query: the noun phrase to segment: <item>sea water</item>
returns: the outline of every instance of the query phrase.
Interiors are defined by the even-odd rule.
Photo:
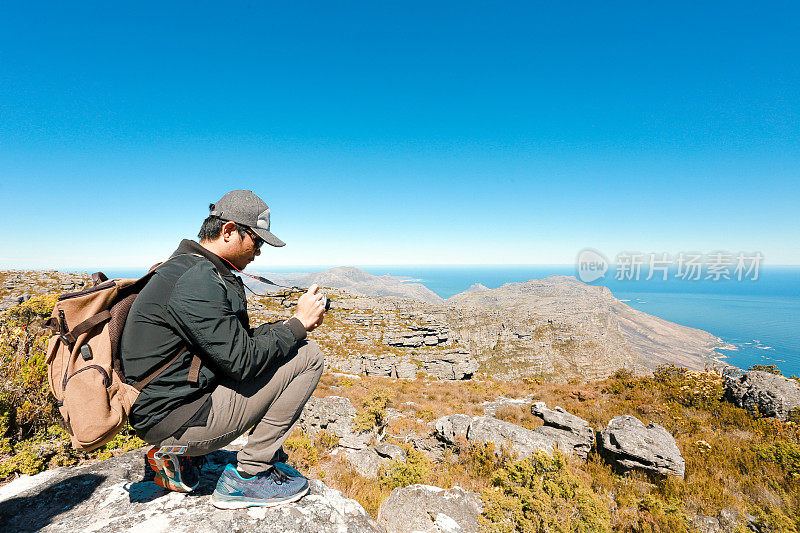
[[[756,280],[723,280],[703,279],[695,281],[676,279],[674,270],[669,272],[667,280],[662,280],[659,273],[649,281],[645,270],[638,280],[619,280],[612,269],[601,279],[590,284],[607,286],[614,296],[634,308],[669,321],[710,332],[732,346],[734,350],[720,350],[728,363],[746,369],[755,364],[774,364],[786,375],[800,375],[800,267],[761,267]],[[377,266],[358,266],[375,275],[391,274],[410,282],[420,282],[444,299],[461,292],[478,282],[491,289],[507,283],[539,279],[555,274],[577,276],[575,265],[543,265]],[[259,270],[277,272],[306,272],[322,270],[327,267],[314,266],[272,267],[260,266]],[[144,270],[125,269],[105,272],[111,277],[137,277],[144,274]]]

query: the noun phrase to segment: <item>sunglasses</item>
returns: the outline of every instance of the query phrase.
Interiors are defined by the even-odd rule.
[[[246,232],[250,236],[254,243],[254,246],[257,250],[261,248],[265,242],[265,241],[256,235],[254,231],[250,228],[245,226],[244,228]]]

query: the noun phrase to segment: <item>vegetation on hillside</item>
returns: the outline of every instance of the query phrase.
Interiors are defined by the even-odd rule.
[[[423,378],[413,381],[325,374],[315,394],[347,396],[358,411],[357,423],[362,429],[379,428],[388,442],[400,445],[408,452],[406,461],[394,461],[382,468],[376,481],[359,476],[336,450],[337,439],[323,431],[312,438],[296,430],[285,443],[295,465],[359,501],[373,516],[393,488],[413,483],[425,483],[446,488],[456,485],[481,493],[485,506],[483,526],[490,531],[690,531],[696,515],[717,516],[723,509],[740,515],[750,514],[764,531],[797,531],[800,527],[800,429],[796,423],[757,418],[722,400],[722,378],[716,374],[666,366],[645,377],[619,372],[602,381],[557,383],[539,378],[515,382],[485,381],[442,382]],[[447,414],[462,413],[474,416],[483,414],[482,403],[503,397],[520,398],[529,396],[552,407],[559,405],[602,430],[615,415],[626,414],[663,425],[675,438],[686,462],[686,479],[650,478],[638,473],[619,475],[594,452],[584,464],[570,457],[538,455],[524,461],[485,446],[462,443],[446,450],[443,462],[433,461],[410,445],[408,437],[430,433],[429,421]],[[88,454],[73,451],[50,399],[44,363],[47,334],[37,324],[51,312],[55,297],[39,296],[9,310],[0,319],[0,482],[50,467],[107,457],[145,444],[126,431],[102,449]],[[500,409],[495,416],[532,429],[541,424],[528,405]]]

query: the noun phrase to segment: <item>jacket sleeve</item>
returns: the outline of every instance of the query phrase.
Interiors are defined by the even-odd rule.
[[[168,311],[192,342],[226,374],[237,381],[250,379],[265,371],[271,362],[288,354],[305,336],[304,327],[301,339],[290,325],[280,324],[273,326],[264,334],[252,337],[236,316],[228,299],[225,286],[210,263],[202,261],[189,270],[179,279],[167,304]]]

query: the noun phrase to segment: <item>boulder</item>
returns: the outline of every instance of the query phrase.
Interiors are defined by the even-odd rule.
[[[140,449],[105,461],[84,466],[60,468],[25,478],[22,484],[5,486],[0,503],[0,521],[3,530],[22,532],[102,531],[106,533],[135,531],[146,532],[176,532],[287,531],[313,533],[336,532],[384,532],[357,502],[315,480],[310,480],[310,493],[295,503],[279,507],[235,510],[218,510],[209,503],[209,497],[225,464],[236,460],[233,452],[220,451],[210,454],[203,470],[200,486],[191,495],[168,491],[143,478],[144,450]]]
[[[800,406],[800,386],[795,380],[762,371],[748,371],[738,375],[729,375],[724,377],[725,391],[724,399],[738,406],[746,409],[753,415],[760,415],[766,417],[774,417],[783,421],[787,421],[791,410]]]
[[[638,418],[628,415],[622,415],[613,418],[601,433],[600,452],[610,463],[619,469],[624,471],[636,469],[655,474],[664,475],[673,475],[683,478],[685,471],[685,462],[672,435],[663,427],[656,423],[652,423],[645,426]]]
[[[329,396],[324,398],[310,397],[305,406],[297,424],[306,434],[315,435],[319,430],[324,430],[338,437],[345,437],[351,434],[353,427],[353,422],[356,416],[356,410],[347,398],[336,396]]]
[[[362,476],[369,478],[376,478],[381,465],[388,464],[391,460],[385,457],[381,457],[373,447],[354,450],[349,449],[345,451],[345,459],[352,465],[356,472]]]
[[[500,453],[502,446],[508,447],[508,451],[512,452],[522,459],[533,456],[537,450],[542,450],[551,455],[554,443],[553,439],[512,423],[496,419],[492,417],[481,416],[473,419],[467,435],[468,441],[486,444],[494,443],[496,453]]]
[[[558,444],[559,449],[573,453],[585,461],[595,441],[594,429],[589,426],[587,421],[568,412],[558,406],[551,410],[547,408],[545,402],[535,402],[531,408],[531,413],[543,419],[544,425],[536,428],[532,431],[551,438]]]
[[[393,460],[405,461],[406,457],[406,452],[400,446],[392,444],[386,443],[381,443],[374,447],[379,456]]]
[[[471,533],[479,533],[479,517],[482,511],[482,503],[479,494],[466,491],[457,486],[447,490],[427,485],[411,485],[394,489],[381,506],[378,515],[378,522],[390,532],[399,533],[423,532],[430,533],[454,533],[458,532]]]
[[[372,441],[374,436],[372,432],[364,432],[362,433],[350,433],[340,438],[338,443],[339,447],[358,450],[368,447]]]
[[[713,517],[702,515],[697,515],[688,518],[693,528],[697,533],[723,533],[723,530],[718,519]]]
[[[414,448],[423,452],[426,457],[435,462],[440,462],[444,460],[445,456],[445,449],[444,444],[434,437],[428,436],[411,436],[407,439],[414,447]]]
[[[435,433],[438,438],[449,444],[454,445],[458,444],[460,438],[466,439],[468,431],[472,422],[472,418],[467,415],[461,414],[454,414],[441,417],[434,422]]]

